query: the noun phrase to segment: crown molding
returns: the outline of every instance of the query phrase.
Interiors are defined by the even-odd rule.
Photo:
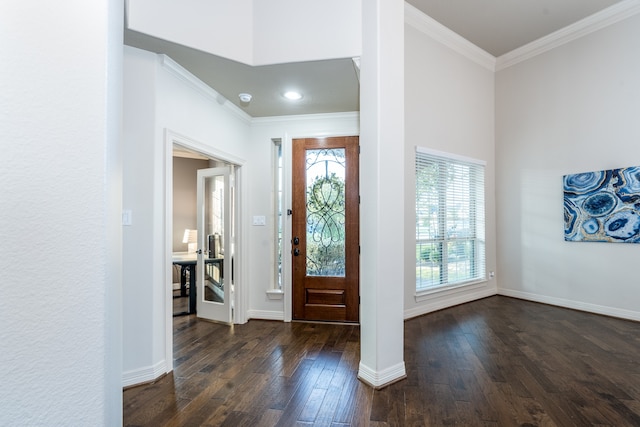
[[[359,122],[360,113],[357,111],[353,112],[322,113],[298,115],[280,116],[257,117],[252,119],[252,125],[267,125],[277,123],[290,123],[304,121],[314,121],[333,120],[331,121],[343,120],[351,122]]]
[[[490,54],[438,22],[413,6],[405,2],[405,23],[411,26],[472,61],[491,71],[495,71],[496,63],[496,58]]]
[[[230,113],[238,118],[245,123],[250,124],[252,120],[251,116],[246,113],[223,96],[180,65],[168,56],[160,53],[159,57],[161,66],[167,70],[171,74],[198,92],[199,94],[221,106]]]
[[[496,63],[496,72],[524,61],[594,32],[630,17],[640,13],[640,0],[625,0],[568,26],[512,51],[505,54],[497,58]]]

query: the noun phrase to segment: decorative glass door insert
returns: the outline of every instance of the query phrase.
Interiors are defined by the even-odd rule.
[[[307,276],[331,276],[344,277],[345,273],[345,148],[336,148],[334,149],[318,149],[306,150],[306,225],[307,242],[306,272]]]

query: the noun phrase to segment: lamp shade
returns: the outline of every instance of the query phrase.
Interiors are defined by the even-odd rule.
[[[188,252],[191,253],[196,252],[197,248],[197,230],[195,230],[185,229],[184,235],[183,238],[183,243],[187,243],[188,245]]]
[[[197,243],[197,230],[195,230],[185,229],[185,230],[184,234],[182,243]]]

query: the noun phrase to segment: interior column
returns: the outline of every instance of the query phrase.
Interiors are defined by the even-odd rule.
[[[406,376],[403,354],[404,240],[404,172],[404,2],[393,0],[362,1],[363,45],[360,74],[361,82],[361,267],[361,356],[358,376],[361,380],[377,388],[381,388]]]

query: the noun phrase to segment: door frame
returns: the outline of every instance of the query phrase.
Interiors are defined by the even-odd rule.
[[[293,154],[292,160],[297,161],[296,165],[292,165],[293,180],[292,184],[296,184],[296,188],[292,188],[293,209],[292,226],[296,225],[296,234],[300,241],[295,250],[300,249],[300,256],[292,258],[293,270],[292,286],[296,283],[292,296],[296,320],[359,323],[360,274],[359,251],[360,240],[359,225],[360,216],[359,201],[359,136],[345,136],[343,137],[331,137],[294,139]],[[343,197],[344,205],[344,274],[336,276],[322,274],[315,276],[307,274],[310,244],[308,233],[308,206],[307,193],[310,183],[307,168],[308,150],[323,152],[327,150],[342,150],[344,155],[343,163],[344,179]],[[308,297],[307,290],[316,289],[319,293],[314,297]],[[342,302],[336,294],[324,293],[326,291],[341,292]],[[336,170],[332,167],[324,170],[325,175],[330,170]],[[325,169],[329,162],[325,159]],[[323,173],[322,168],[315,173]],[[309,303],[309,298],[316,301]],[[359,228],[353,230],[354,225]],[[337,156],[333,159],[338,162]]]
[[[360,130],[359,126],[353,126],[349,124],[346,126],[341,126],[339,131],[333,132],[329,131],[315,132],[285,133],[281,140],[283,147],[283,186],[284,212],[288,209],[292,209],[292,149],[293,139],[358,136],[360,139]],[[284,297],[283,306],[284,322],[292,322],[293,318],[293,308],[292,263],[291,256],[284,256],[284,254],[290,255],[292,250],[292,225],[291,216],[285,215],[283,227],[283,258],[282,262],[283,276],[283,289]]]
[[[244,288],[244,278],[248,277],[246,273],[246,248],[245,235],[241,218],[244,204],[244,196],[243,167],[245,160],[239,157],[220,150],[209,144],[205,144],[165,127],[164,132],[164,209],[164,233],[163,237],[164,259],[161,277],[164,277],[165,289],[165,360],[173,360],[173,334],[172,251],[173,217],[173,148],[175,144],[213,159],[233,164],[236,193],[235,223],[236,227],[236,249],[234,259],[234,293],[233,302],[234,306],[233,323],[243,324],[247,322],[247,301],[248,293]],[[173,361],[170,369],[173,370]]]

